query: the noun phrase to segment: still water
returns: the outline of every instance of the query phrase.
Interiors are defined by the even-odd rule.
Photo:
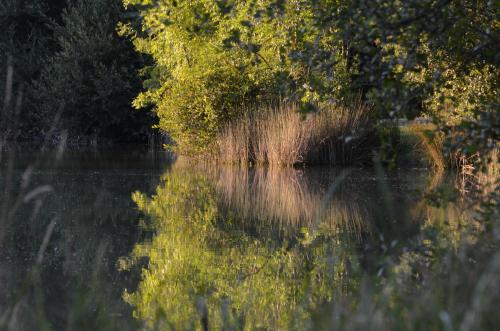
[[[330,317],[328,307],[356,290],[364,279],[384,276],[384,262],[401,254],[400,245],[417,234],[427,212],[423,196],[433,182],[426,170],[408,169],[387,173],[383,170],[313,168],[297,169],[244,169],[226,166],[217,167],[172,160],[168,154],[129,146],[119,148],[37,152],[19,148],[12,149],[2,156],[0,180],[1,195],[0,266],[0,324],[12,330],[129,330],[144,329],[177,330],[210,328],[275,330],[312,328]]]

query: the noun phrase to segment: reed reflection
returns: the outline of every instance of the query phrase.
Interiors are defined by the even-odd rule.
[[[363,233],[369,233],[371,218],[368,205],[362,202],[370,200],[359,197],[359,189],[353,188],[353,183],[343,176],[344,172],[328,169],[309,171],[290,168],[278,169],[259,168],[255,169],[225,167],[212,171],[211,176],[215,182],[220,203],[224,210],[239,219],[243,224],[249,222],[260,228],[278,227],[281,233],[291,233],[304,227],[310,228],[321,225],[333,232],[349,234],[353,238],[361,239]],[[327,192],[334,188],[330,196]]]

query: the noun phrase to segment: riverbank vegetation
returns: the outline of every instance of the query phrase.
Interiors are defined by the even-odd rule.
[[[497,8],[488,2],[427,0],[401,3],[379,0],[372,6],[350,1],[175,1],[113,0],[43,1],[33,4],[16,0],[8,0],[2,8],[1,22],[4,33],[0,39],[2,77],[12,68],[13,90],[22,95],[16,128],[10,127],[12,139],[41,140],[50,132],[59,138],[65,134],[86,141],[143,141],[153,132],[151,126],[172,138],[171,148],[179,154],[197,156],[216,153],[223,162],[280,164],[313,163],[340,164],[357,163],[359,155],[383,157],[387,164],[394,164],[399,133],[378,130],[378,137],[369,137],[373,151],[366,153],[367,144],[361,143],[357,151],[353,139],[347,148],[353,152],[347,156],[338,150],[342,140],[367,135],[381,121],[386,123],[396,119],[426,116],[436,123],[437,136],[445,134],[445,141],[460,131],[465,136],[458,142],[463,147],[474,132],[485,131],[483,142],[498,139],[498,39]],[[281,143],[277,153],[276,140],[257,152],[257,142],[236,142],[231,136],[248,125],[262,128],[265,122],[267,135],[285,134],[279,128],[294,128],[295,132],[289,147]],[[313,133],[325,148],[317,148],[318,143],[304,145],[298,136],[309,129],[312,117],[325,130],[342,128],[341,133]],[[349,126],[344,123],[331,127],[332,119],[356,112],[360,108],[370,110],[369,120]],[[275,114],[279,104],[287,104],[302,115]],[[484,143],[468,149],[465,154],[478,152],[471,149],[492,146]],[[146,109],[140,112],[131,110],[131,106]],[[352,105],[353,96],[360,96],[359,101]]]
[[[123,33],[131,37],[137,50],[151,56],[154,64],[146,68],[147,89],[134,100],[136,108],[151,104],[159,117],[159,127],[170,133],[176,142],[174,149],[183,154],[199,154],[212,149],[217,137],[228,133],[227,125],[236,121],[235,127],[248,120],[259,107],[244,107],[248,104],[262,106],[258,113],[270,107],[264,106],[273,100],[290,100],[301,113],[319,113],[337,103],[346,103],[353,94],[360,93],[366,106],[374,109],[373,120],[421,116],[433,117],[441,129],[445,126],[458,131],[464,123],[476,124],[480,117],[489,117],[489,124],[497,124],[498,56],[498,32],[494,9],[489,3],[433,1],[396,3],[380,0],[374,6],[346,1],[264,1],[258,2],[236,1],[205,2],[161,1],[152,5],[140,0],[124,2],[130,12],[136,13],[136,21],[121,26]],[[282,117],[269,114],[269,121],[284,122]],[[296,163],[295,157],[288,157],[286,163]],[[247,148],[248,159],[252,161],[251,148]],[[334,158],[330,155],[319,155],[320,159]],[[295,118],[288,117],[290,128]],[[222,157],[232,158],[234,151]],[[268,127],[284,126],[277,122]]]
[[[146,329],[178,330],[209,329],[361,330],[369,328],[393,330],[417,330],[424,328],[439,330],[494,330],[499,321],[495,309],[500,301],[498,288],[499,270],[498,240],[488,228],[498,229],[497,219],[492,218],[489,223],[476,219],[472,200],[456,201],[432,200],[423,192],[405,196],[397,205],[391,196],[397,193],[384,176],[356,191],[352,186],[359,182],[360,174],[353,175],[336,173],[328,190],[331,199],[326,210],[309,185],[313,182],[315,171],[308,174],[294,168],[220,168],[213,171],[187,164],[177,164],[163,178],[155,193],[150,196],[135,191],[132,197],[145,216],[144,224],[156,233],[152,240],[139,243],[130,256],[122,259],[119,265],[126,271],[147,257],[149,262],[135,291],[125,292],[124,297],[135,309],[136,316],[145,323]],[[435,188],[446,189],[447,185],[442,177]],[[416,177],[410,177],[408,182],[418,186]]]

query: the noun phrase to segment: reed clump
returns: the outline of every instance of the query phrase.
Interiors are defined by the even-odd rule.
[[[305,115],[300,112],[298,104],[294,103],[281,103],[276,106],[271,106],[255,111],[249,111],[235,121],[230,123],[222,129],[216,140],[215,159],[219,162],[244,165],[253,164],[265,164],[271,166],[290,166],[301,164],[346,165],[368,162],[372,159],[371,152],[377,140],[374,128],[370,120],[372,112],[371,107],[358,100],[347,105],[331,105],[320,109],[316,112]]]

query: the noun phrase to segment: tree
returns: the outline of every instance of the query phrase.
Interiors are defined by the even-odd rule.
[[[47,56],[39,77],[34,83],[34,97],[36,108],[46,131],[51,121],[59,112],[60,120],[59,129],[67,129],[71,136],[84,135],[88,136],[93,135],[122,141],[144,139],[151,125],[152,117],[148,114],[135,112],[130,109],[130,103],[133,95],[139,91],[140,83],[137,77],[137,70],[142,61],[141,57],[135,54],[131,44],[117,35],[115,27],[122,14],[122,9],[119,3],[113,0],[80,0],[70,4],[62,13],[60,22],[53,22],[51,26],[57,47],[55,54]]]

